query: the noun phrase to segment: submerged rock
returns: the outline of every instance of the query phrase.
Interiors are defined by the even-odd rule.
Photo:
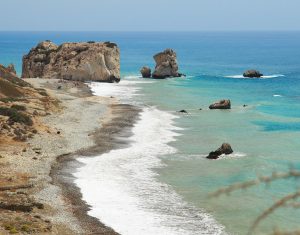
[[[146,66],[145,66],[143,67],[142,67],[140,71],[142,75],[143,78],[151,78],[151,68],[150,68]]]
[[[177,56],[175,52],[171,49],[166,49],[166,50],[155,55],[154,54],[154,59],[156,63],[156,65],[154,73],[152,75],[153,78],[157,78],[161,79],[169,77],[181,77],[179,76],[183,75],[178,72],[179,67],[177,61]]]
[[[177,112],[182,113],[188,114],[189,113],[185,110],[181,110]]]
[[[208,153],[210,154],[206,157],[209,159],[217,159],[223,154],[228,155],[232,153],[233,153],[233,151],[230,145],[231,144],[225,143],[223,143],[222,146],[215,151]]]
[[[244,72],[243,75],[244,77],[255,78],[259,78],[263,76],[263,74],[256,70],[248,70]]]
[[[115,43],[107,42],[102,43],[100,42],[94,43],[88,42],[84,43],[65,43],[59,46],[50,41],[45,41],[40,43],[27,54],[23,58],[22,78],[33,78],[37,77],[46,78],[51,78],[86,81],[86,80],[106,82],[116,82],[120,81],[120,54],[119,49]]]
[[[220,101],[213,104],[209,106],[209,109],[231,109],[231,101],[229,100],[220,100]]]

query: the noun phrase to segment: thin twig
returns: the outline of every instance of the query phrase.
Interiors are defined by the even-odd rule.
[[[271,214],[277,209],[280,207],[284,206],[286,203],[292,200],[295,200],[300,197],[300,191],[297,191],[297,192],[290,194],[282,198],[276,202],[270,207],[266,210],[255,220],[248,233],[249,235],[252,234],[257,227],[261,221]]]
[[[282,173],[278,173],[274,172],[271,176],[262,176],[257,178],[257,179],[231,185],[227,187],[222,188],[210,194],[209,193],[209,197],[217,197],[223,194],[229,194],[234,191],[241,189],[246,189],[259,184],[263,183],[268,184],[276,180],[283,179],[291,178],[292,177],[296,178],[300,177],[300,171],[294,170],[292,169],[288,172]]]

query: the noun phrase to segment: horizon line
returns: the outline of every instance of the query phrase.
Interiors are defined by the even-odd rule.
[[[165,31],[167,30],[152,30],[148,31],[130,30],[127,31],[123,30],[76,30],[1,30],[0,28],[0,32],[30,32],[39,33],[37,32],[45,33],[49,32],[60,33],[78,33],[82,32],[101,33],[183,33],[212,32],[240,32],[300,32],[300,29],[290,30],[281,29],[277,30],[177,30],[175,31],[171,30]]]

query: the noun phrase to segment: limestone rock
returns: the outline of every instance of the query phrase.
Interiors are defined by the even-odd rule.
[[[206,157],[209,159],[217,159],[223,154],[228,155],[232,153],[233,153],[232,147],[227,143],[223,143],[221,147],[215,151],[208,153],[210,154]]]
[[[244,72],[243,75],[244,77],[253,78],[259,78],[263,76],[263,74],[256,70],[248,70]]]
[[[209,106],[209,109],[231,109],[231,101],[229,100],[220,100],[220,101],[213,104]]]
[[[150,78],[151,76],[151,68],[150,68],[146,66],[142,67],[140,71],[142,75],[143,78]]]
[[[59,46],[50,41],[45,41],[40,43],[27,54],[23,58],[22,78],[33,78],[37,77],[44,78],[54,78],[71,80],[90,81],[112,82],[116,82],[120,81],[120,52],[118,47],[115,43],[107,42],[102,43],[100,42],[64,43]]]
[[[15,69],[14,64],[10,63],[12,64],[10,64],[7,66],[7,70],[11,73],[16,74],[16,70]]]
[[[177,56],[175,52],[171,49],[166,49],[166,50],[155,55],[154,54],[154,59],[156,63],[156,65],[154,73],[152,75],[153,78],[158,78],[177,77],[181,77],[179,76],[183,75],[178,72],[179,67],[177,61]]]

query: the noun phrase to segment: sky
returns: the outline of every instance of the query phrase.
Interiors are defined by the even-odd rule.
[[[1,11],[0,18],[0,31],[17,31],[21,30],[30,31],[221,31],[249,31],[253,30],[258,31],[300,30],[300,0],[0,0]]]

